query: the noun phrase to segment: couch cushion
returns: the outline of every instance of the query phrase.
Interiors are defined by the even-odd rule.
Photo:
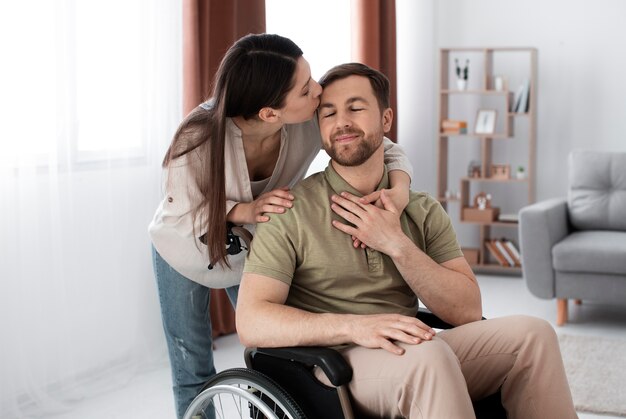
[[[585,230],[617,230],[626,231],[626,153],[604,152],[576,150],[570,154],[569,171],[569,187],[568,204],[571,223],[576,229]]]
[[[571,234],[555,245],[552,250],[554,270],[568,272],[581,272],[626,275],[626,232],[602,231],[579,231]]]

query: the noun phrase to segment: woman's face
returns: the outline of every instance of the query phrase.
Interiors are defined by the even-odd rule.
[[[284,107],[280,109],[283,123],[288,124],[300,123],[308,120],[312,118],[316,109],[319,105],[322,88],[316,81],[311,78],[311,73],[309,64],[302,56],[298,60],[295,75],[295,81],[294,86],[289,92],[286,97],[286,103]]]

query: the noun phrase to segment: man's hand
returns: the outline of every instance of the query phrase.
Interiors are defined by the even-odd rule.
[[[333,194],[331,209],[345,220],[354,225],[354,227],[333,220],[333,226],[343,232],[352,236],[353,240],[357,239],[368,247],[389,255],[398,245],[399,241],[407,238],[401,228],[399,218],[400,212],[387,196],[388,191],[382,190],[380,196],[383,208],[379,208],[374,205],[360,202],[360,198],[345,192],[339,196]]]
[[[281,187],[260,195],[253,201],[249,203],[239,203],[228,213],[227,220],[237,224],[254,224],[269,221],[270,217],[265,214],[278,213],[284,213],[289,208],[293,206],[294,197],[289,191],[289,187]]]
[[[357,315],[351,316],[350,320],[351,340],[358,345],[369,348],[382,348],[394,354],[401,355],[406,351],[402,348],[393,342],[402,342],[408,344],[418,344],[424,341],[431,340],[435,334],[434,330],[416,318],[397,314],[378,314],[376,315]]]
[[[409,201],[409,191],[408,186],[403,182],[398,182],[397,185],[389,189],[384,189],[388,198],[392,201],[396,209],[399,209],[398,215],[405,209]],[[380,197],[382,190],[376,191],[357,199],[364,204],[372,204],[380,208],[385,208]],[[355,248],[361,247],[362,248],[368,247],[357,238],[353,236],[353,244]],[[352,200],[355,196],[346,192],[348,198]],[[396,173],[395,171],[389,173]],[[398,172],[404,174],[403,172]]]

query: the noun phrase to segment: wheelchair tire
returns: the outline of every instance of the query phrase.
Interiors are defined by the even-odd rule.
[[[235,368],[221,372],[207,382],[200,393],[192,402],[184,415],[183,419],[203,419],[260,418],[271,419],[305,419],[305,415],[293,399],[278,385],[268,377],[263,374],[253,370],[242,368]]]

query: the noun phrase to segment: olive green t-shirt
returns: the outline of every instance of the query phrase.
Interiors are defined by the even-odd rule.
[[[254,273],[273,278],[290,285],[290,289],[286,304],[314,313],[365,314],[394,313],[415,316],[418,306],[418,301],[414,293],[404,280],[390,257],[372,249],[353,248],[351,237],[332,226],[331,220],[345,221],[331,210],[331,195],[346,191],[358,196],[363,196],[342,179],[329,163],[325,171],[312,175],[298,184],[292,191],[295,198],[293,207],[282,214],[272,214],[269,222],[258,224],[253,242],[245,263],[244,272]],[[425,193],[411,192],[408,206],[400,217],[403,232],[422,250],[438,264],[463,255],[448,216],[438,202]],[[388,188],[388,176],[386,168],[378,189]]]

